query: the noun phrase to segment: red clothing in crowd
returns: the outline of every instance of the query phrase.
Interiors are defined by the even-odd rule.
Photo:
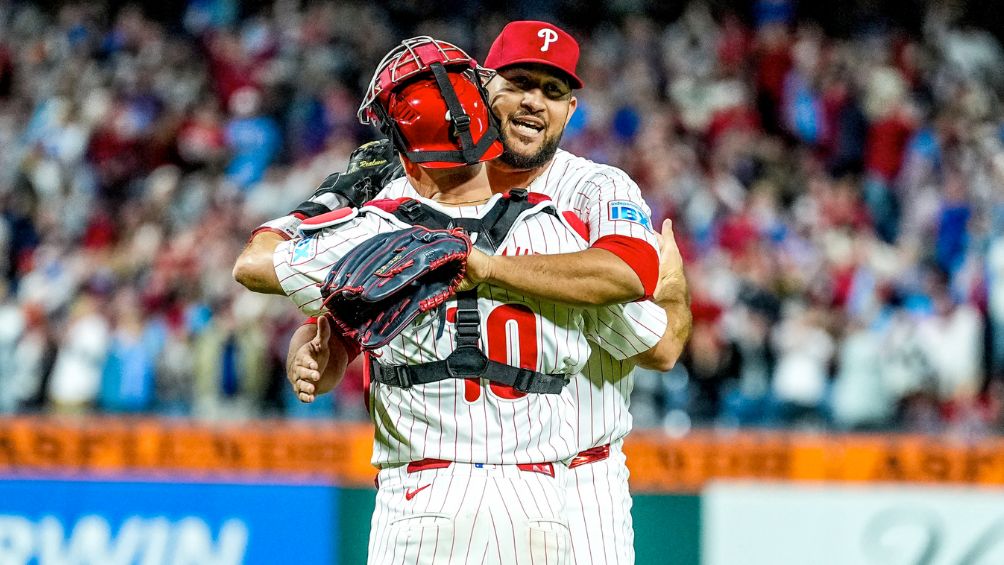
[[[913,131],[913,123],[904,116],[894,114],[871,123],[867,137],[865,158],[867,171],[879,175],[887,181],[893,180],[898,173],[902,164],[904,150]]]

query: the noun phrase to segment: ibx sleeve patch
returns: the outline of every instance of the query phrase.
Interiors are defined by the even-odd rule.
[[[652,227],[651,221],[648,215],[644,213],[641,207],[631,201],[619,200],[608,202],[609,219],[612,221],[626,221],[636,223],[651,231]]]

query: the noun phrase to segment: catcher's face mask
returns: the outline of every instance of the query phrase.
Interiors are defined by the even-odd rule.
[[[481,82],[487,70],[479,68],[476,61],[459,48],[449,43],[423,36],[406,40],[385,56],[373,77],[358,113],[361,122],[375,124],[390,138],[400,152],[413,162],[427,168],[448,168],[469,165],[496,158],[503,152],[495,119],[488,107],[487,94]]]

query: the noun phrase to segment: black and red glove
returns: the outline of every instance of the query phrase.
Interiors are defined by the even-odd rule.
[[[464,277],[467,258],[471,250],[471,240],[460,230],[430,230],[421,226],[376,235],[352,250],[333,266],[321,288],[327,309],[345,337],[356,340],[363,350],[372,350],[387,344],[400,333],[418,316],[443,304],[455,291]]]

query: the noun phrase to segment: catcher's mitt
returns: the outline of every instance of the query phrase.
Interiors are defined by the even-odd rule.
[[[452,295],[464,277],[466,261],[471,249],[471,240],[460,230],[430,230],[421,226],[376,235],[352,250],[333,266],[321,288],[321,293],[334,321],[346,336],[357,341],[363,350],[372,350],[387,344],[420,314],[437,307]]]

